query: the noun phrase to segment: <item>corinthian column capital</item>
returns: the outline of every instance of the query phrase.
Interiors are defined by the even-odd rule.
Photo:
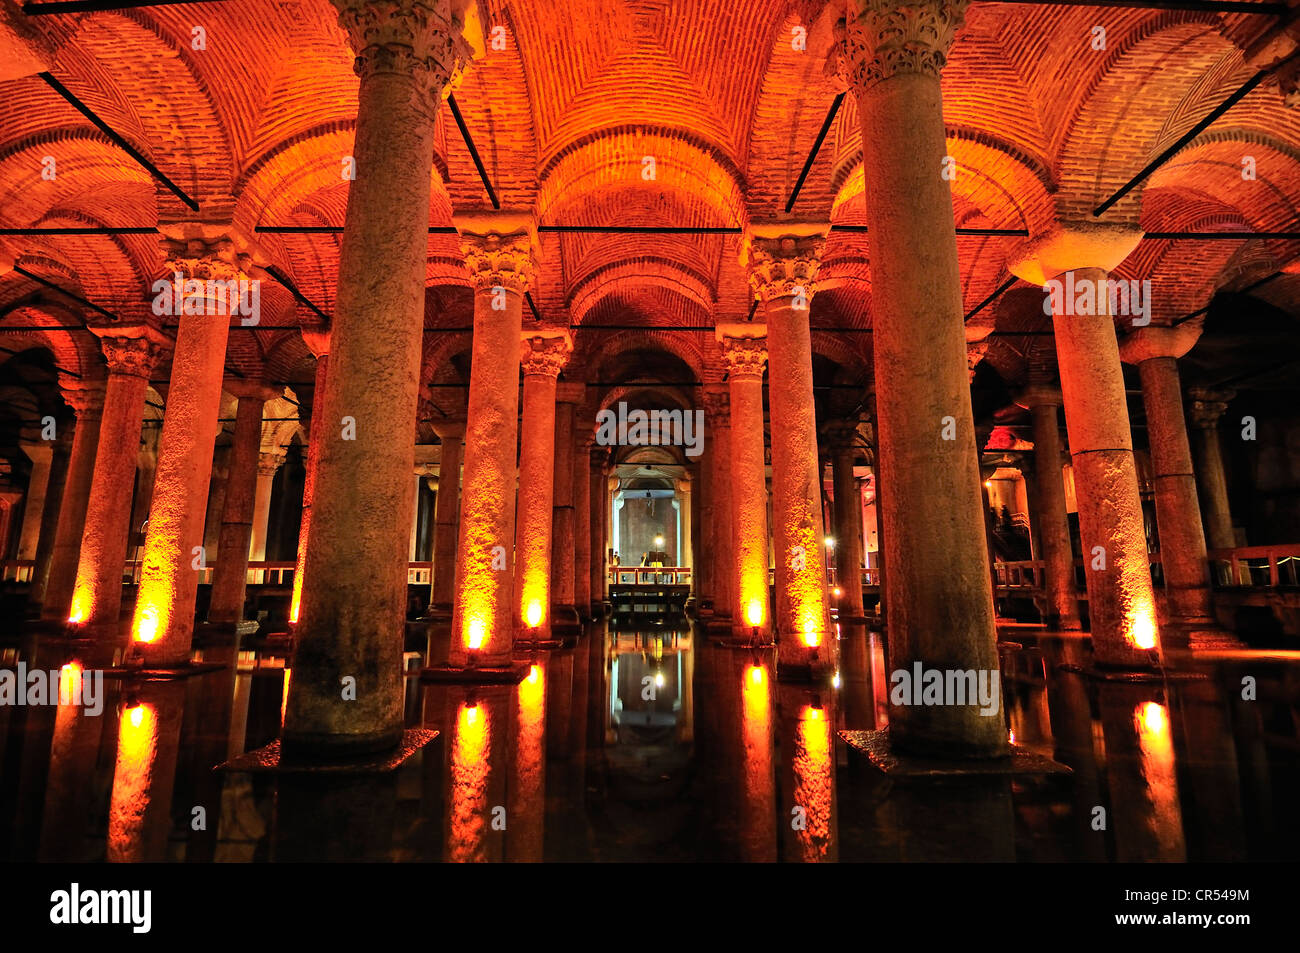
[[[455,216],[455,221],[460,234],[460,245],[474,288],[479,291],[501,288],[522,295],[529,289],[535,276],[537,249],[536,225],[531,216],[523,213],[493,213],[495,214]]]
[[[1195,387],[1188,389],[1191,402],[1189,409],[1189,416],[1196,427],[1203,429],[1214,429],[1226,411],[1229,403],[1235,396],[1235,391]]]
[[[331,0],[339,12],[338,22],[348,35],[349,43],[356,54],[354,70],[363,80],[372,75],[385,73],[412,76],[423,94],[435,96],[467,67],[472,57],[471,50],[461,34],[463,26],[454,12],[452,0]]]
[[[524,331],[522,343],[521,364],[523,375],[538,375],[556,378],[564,367],[573,349],[572,339],[568,331],[540,333],[535,331]]]
[[[909,2],[894,0],[849,0],[847,21],[836,33],[840,41],[841,73],[849,88],[860,94],[880,82],[900,74],[920,74],[938,78],[946,62],[947,52],[962,21],[968,0],[913,0]]]
[[[748,270],[751,287],[756,297],[763,302],[782,297],[811,299],[815,289],[815,280],[828,228],[825,223],[789,223],[753,226],[747,231],[742,247],[741,262]]]
[[[721,347],[731,380],[748,380],[761,381],[767,359],[766,336],[766,325],[745,324],[741,325],[718,325],[716,335]]]
[[[269,260],[252,239],[234,225],[201,222],[163,223],[159,227],[162,237],[159,242],[164,251],[167,273],[178,273],[185,279],[224,281],[248,279],[256,267],[268,264]]]
[[[150,325],[104,327],[92,326],[91,330],[100,338],[100,346],[105,356],[110,374],[133,376],[148,379],[165,353],[174,345],[171,339]]]

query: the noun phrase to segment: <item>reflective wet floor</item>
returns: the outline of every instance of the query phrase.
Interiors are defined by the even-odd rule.
[[[841,629],[835,677],[817,685],[778,681],[771,650],[723,648],[692,631],[619,631],[593,625],[572,647],[535,653],[519,686],[423,684],[414,666],[406,683],[407,723],[439,734],[395,770],[375,775],[214,772],[214,766],[277,739],[290,672],[283,658],[244,651],[225,669],[177,681],[105,682],[105,705],[98,717],[76,704],[0,706],[0,856],[7,860],[221,862],[316,860],[453,861],[1225,861],[1294,859],[1300,842],[1300,653],[1226,655],[1183,665],[1155,682],[1106,681],[1087,676],[1087,645],[1076,636],[1017,630],[1002,647],[1002,716],[1015,743],[1070,767],[1070,773],[944,779],[882,774],[839,738],[840,730],[885,728],[889,686],[880,635],[857,626]],[[51,645],[20,658],[29,667],[57,668],[68,661]],[[21,655],[11,649],[2,661],[12,668]]]

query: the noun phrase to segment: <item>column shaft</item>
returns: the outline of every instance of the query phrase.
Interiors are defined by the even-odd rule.
[[[436,503],[433,552],[433,575],[430,611],[449,612],[452,606],[455,571],[458,515],[460,499],[461,465],[465,425],[461,423],[453,426],[444,426],[438,434],[442,442]]]
[[[302,507],[298,538],[289,618],[291,623],[296,624],[301,614],[301,603],[307,547],[310,531],[313,500],[320,453],[321,442],[315,439],[316,425],[319,419],[319,402],[313,405],[307,433],[308,441]],[[270,477],[263,481],[260,454],[255,486],[248,561],[265,560],[266,543],[272,482]],[[317,361],[314,377],[313,400],[323,400],[328,378],[328,335],[317,332],[309,332],[303,336],[316,355]]]
[[[553,518],[551,534],[551,566],[552,584],[551,599],[554,614],[560,614],[567,622],[573,615],[575,599],[574,570],[574,524],[573,475],[574,465],[573,434],[575,406],[572,400],[562,400],[557,404],[555,414],[553,472]]]
[[[223,510],[218,549],[219,554],[213,576],[208,621],[215,623],[236,623],[242,620],[246,593],[246,586],[264,404],[271,394],[248,391],[238,394],[232,451]]]
[[[590,443],[579,445],[573,460],[575,544],[574,549],[575,605],[583,619],[590,617],[591,598],[590,564],[592,557],[592,529],[590,463]]]
[[[734,550],[735,538],[733,528],[733,467],[729,401],[725,390],[719,390],[710,410],[712,419],[711,442],[707,464],[710,469],[709,488],[713,498],[711,540],[713,551],[712,565],[714,618],[730,622],[738,616],[735,605],[737,569]]]
[[[1056,404],[1038,402],[1031,407],[1032,433],[1035,449],[1034,482],[1039,509],[1034,515],[1044,563],[1044,580],[1047,609],[1045,621],[1049,628],[1076,629],[1081,627],[1074,578],[1074,567],[1061,463],[1061,447]]]
[[[841,615],[860,617],[864,613],[861,575],[862,555],[861,498],[854,474],[855,447],[837,447],[832,460],[836,530],[835,537],[835,554],[838,580],[843,593],[840,601]]]
[[[70,389],[65,393],[77,414],[71,452],[59,510],[59,514],[45,587],[41,616],[45,619],[68,619],[75,585],[98,444],[104,391],[93,387],[74,391]]]
[[[545,641],[551,632],[551,587],[554,478],[561,459],[556,451],[556,378],[572,346],[567,337],[523,341],[522,429],[520,446],[515,546],[516,572],[516,623],[529,639]]]
[[[53,455],[52,444],[24,444],[20,447],[33,463],[26,491],[17,556],[19,560],[35,560],[39,542],[43,511],[48,489]]]

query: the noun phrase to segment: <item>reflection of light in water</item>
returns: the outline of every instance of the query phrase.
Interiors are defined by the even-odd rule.
[[[869,650],[871,677],[876,713],[875,729],[884,729],[889,723],[889,711],[888,698],[889,682],[886,676],[883,641],[875,632],[869,636]]]
[[[291,667],[285,665],[282,692],[281,713],[281,724],[283,728],[284,723],[291,678]]]
[[[108,845],[108,860],[116,862],[137,860],[142,843],[145,814],[149,806],[150,792],[157,755],[158,726],[156,713],[151,706],[140,704],[123,710],[119,726],[118,743],[109,810]]]
[[[796,726],[792,762],[794,777],[794,804],[805,810],[805,830],[794,830],[801,861],[808,862],[825,859],[830,843],[830,822],[833,792],[832,769],[831,727],[825,712],[821,709],[806,704],[801,710]]]
[[[82,687],[82,668],[77,662],[69,662],[61,667],[59,679],[59,694],[57,702],[59,706],[75,706],[80,702]]]
[[[1174,750],[1167,707],[1153,701],[1137,704],[1133,713],[1141,759],[1141,770],[1150,802],[1150,812],[1147,821],[1162,850],[1162,857],[1153,859],[1183,859],[1183,840],[1180,808],[1174,762]]]
[[[744,750],[743,767],[744,789],[742,798],[744,833],[752,849],[762,852],[748,859],[758,860],[776,859],[771,856],[773,786],[772,755],[771,701],[767,676],[762,666],[755,664],[747,669],[742,680],[742,723]]]
[[[486,707],[466,702],[459,707],[451,750],[451,794],[449,859],[454,862],[467,862],[484,860],[483,837],[491,806],[486,803],[489,771],[488,754],[490,745],[491,717]]]
[[[544,815],[545,741],[545,672],[541,666],[534,664],[518,689],[516,757],[517,783],[512,790],[507,843],[510,853],[508,859],[523,861],[542,861],[542,824]]]

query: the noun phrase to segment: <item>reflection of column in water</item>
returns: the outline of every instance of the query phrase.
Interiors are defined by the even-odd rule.
[[[107,857],[110,862],[157,862],[165,859],[172,818],[172,803],[180,735],[188,680],[147,681],[135,687],[122,687],[126,700],[119,718],[116,756],[109,811]]]
[[[742,860],[749,862],[774,862],[777,858],[774,813],[775,787],[772,745],[772,728],[771,667],[758,658],[747,659],[741,652],[734,652],[733,657],[742,664],[733,667],[733,680],[739,674],[742,754],[742,786],[736,806],[740,815]],[[737,666],[742,671],[734,673]]]
[[[879,730],[889,727],[889,707],[888,696],[890,683],[886,669],[886,657],[883,632],[871,631],[869,638],[869,653],[871,669],[871,683],[875,707],[875,728]]]
[[[802,862],[835,861],[838,855],[834,795],[834,752],[832,738],[834,712],[830,693],[818,694],[797,685],[781,684],[779,688],[779,706],[782,783],[782,809],[778,818],[783,832],[784,859]]]
[[[589,685],[588,672],[590,652],[583,636],[571,654],[572,662],[572,706],[568,714],[568,735],[567,750],[578,765],[585,766],[586,750],[586,727]]]
[[[115,711],[115,698],[107,697],[109,686],[116,684],[105,680],[101,683],[103,710],[98,716],[88,715],[81,704],[83,669],[78,661],[67,662],[60,670],[59,696],[49,757],[38,858],[43,862],[71,862],[89,859],[82,856],[93,788],[92,780],[103,726]]]
[[[841,625],[841,663],[840,672],[841,682],[840,693],[845,729],[868,730],[875,728],[875,717],[872,693],[872,677],[869,639],[866,626],[860,623],[849,623]]]
[[[548,714],[546,726],[548,754],[553,759],[567,758],[571,752],[569,746],[569,722],[572,710],[574,655],[573,650],[554,651],[547,669],[547,694],[546,706]]]
[[[1186,854],[1178,787],[1175,775],[1174,746],[1168,708],[1160,699],[1163,691],[1156,685],[1101,683],[1097,690],[1104,736],[1111,811],[1109,820],[1114,832],[1116,859],[1122,862],[1186,861]]]
[[[517,777],[511,786],[506,840],[508,860],[536,862],[543,860],[543,846],[545,803],[545,757],[546,681],[545,656],[541,654],[517,689],[514,750],[511,762]]]
[[[587,638],[589,655],[588,665],[589,699],[586,711],[586,744],[588,748],[598,748],[604,745],[604,725],[609,713],[607,689],[607,675],[605,650],[606,644],[604,626],[595,623],[589,625]]]
[[[1265,744],[1260,702],[1253,699],[1249,700],[1242,698],[1242,671],[1225,672],[1225,694],[1231,703],[1233,714],[1232,719],[1236,748],[1243,763],[1242,775],[1245,798],[1249,808],[1246,812],[1246,825],[1254,855],[1261,859],[1276,860],[1283,859],[1278,847],[1283,842],[1276,837],[1277,825],[1275,819],[1273,800],[1273,784],[1267,748]],[[1262,672],[1253,671],[1257,683],[1262,680]]]
[[[946,781],[925,777],[899,781],[890,800],[896,803],[901,849],[897,859],[906,862],[1015,862],[1015,823],[1010,778],[1006,776],[968,776]]]
[[[1042,638],[1042,649],[1049,676],[1046,690],[1052,737],[1054,741],[1053,757],[1074,771],[1071,786],[1074,807],[1072,820],[1081,859],[1093,862],[1106,861],[1109,832],[1093,830],[1093,809],[1107,806],[1095,748],[1091,704],[1084,677],[1079,674],[1060,671],[1058,667],[1065,664],[1080,665],[1086,660],[1081,637]]]
[[[1003,677],[1003,699],[1009,698],[1008,709],[1013,743],[1043,754],[1050,754],[1052,745],[1049,710],[1046,685],[1037,681],[1037,677],[1044,669],[1044,659],[1037,649],[1028,647],[1008,658],[1009,667],[1013,665],[1018,673],[1027,670],[1034,680]]]
[[[1227,705],[1219,685],[1209,679],[1179,682],[1172,698],[1174,715],[1183,728],[1176,753],[1186,780],[1185,809],[1188,814],[1188,854],[1191,861],[1241,861],[1246,859],[1245,830],[1236,747],[1227,715]]]
[[[452,862],[479,862],[504,860],[505,834],[511,820],[506,812],[507,741],[515,686],[486,686],[461,691],[448,743],[449,786],[445,859]]]
[[[271,848],[271,861],[296,863],[379,862],[392,861],[392,841],[396,816],[397,770],[356,775],[281,774],[277,777]]]
[[[238,671],[235,678],[233,707],[227,744],[226,759],[233,758],[247,750],[245,745],[253,676],[252,671]]]
[[[185,718],[182,732],[181,759],[178,765],[175,798],[177,804],[204,809],[205,823],[197,826],[192,823],[186,825],[186,862],[211,862],[215,855],[221,810],[222,775],[211,770],[226,757],[234,699],[236,645],[228,644],[205,649],[204,660],[220,664],[223,668],[192,678],[188,704],[189,717]]]

